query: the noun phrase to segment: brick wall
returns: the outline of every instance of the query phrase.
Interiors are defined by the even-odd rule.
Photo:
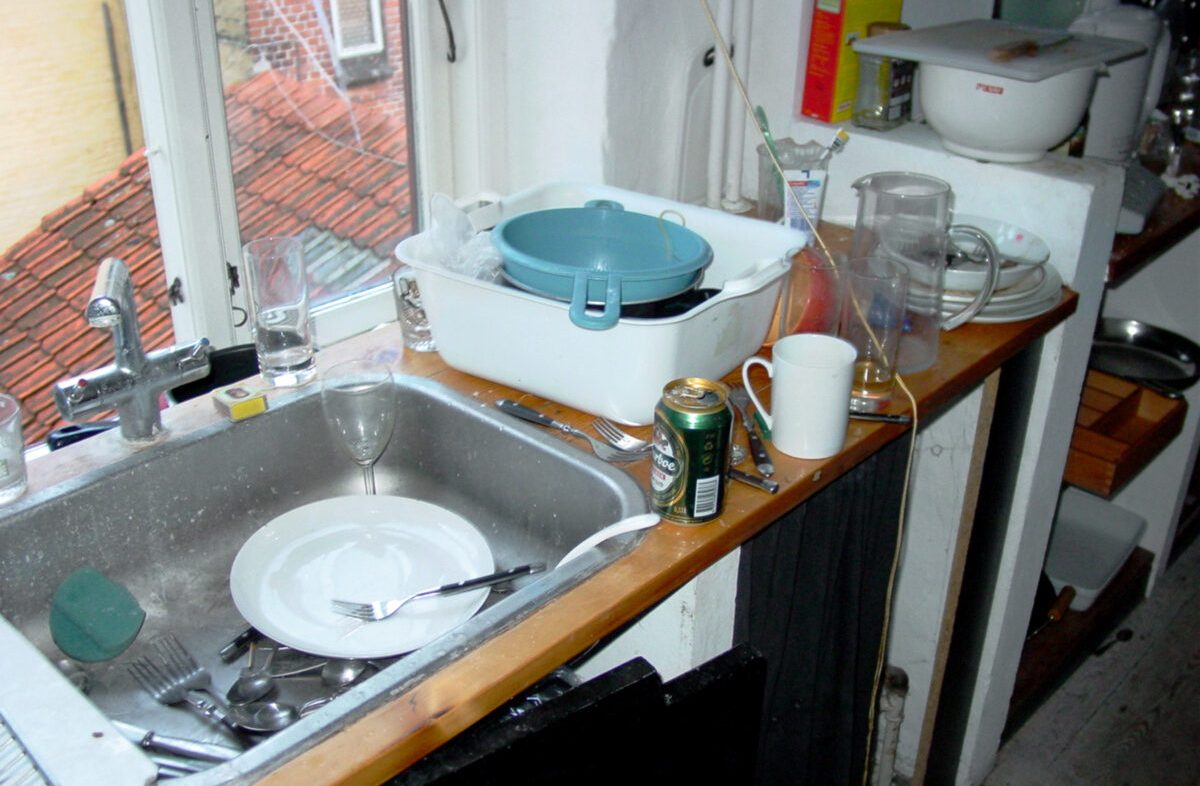
[[[335,78],[336,72],[331,54],[332,44],[326,40],[312,0],[246,0],[246,33],[251,54],[257,52],[274,68],[299,81],[315,81],[327,82],[326,77]],[[386,62],[392,72],[389,77],[347,88],[352,102],[383,110],[394,116],[402,117],[406,113],[405,74],[403,0],[380,0],[386,49]],[[328,21],[333,24],[329,0],[319,0]]]

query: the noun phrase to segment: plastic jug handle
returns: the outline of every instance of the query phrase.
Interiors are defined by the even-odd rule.
[[[976,239],[983,249],[986,272],[984,282],[973,301],[958,312],[942,321],[941,328],[948,331],[965,324],[976,316],[987,304],[995,291],[1000,271],[1000,256],[990,236],[979,228],[967,225],[954,225],[949,228],[949,232],[968,235]]]

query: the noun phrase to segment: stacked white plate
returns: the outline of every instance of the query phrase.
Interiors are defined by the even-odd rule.
[[[1059,302],[1063,282],[1057,270],[1052,265],[1043,265],[1035,269],[1012,285],[996,291],[982,310],[971,320],[976,323],[993,324],[1023,320],[1037,316],[1054,308]],[[946,290],[943,295],[942,313],[944,317],[954,314],[974,299],[975,292]]]

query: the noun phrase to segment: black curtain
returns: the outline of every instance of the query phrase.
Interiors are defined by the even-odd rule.
[[[886,590],[896,543],[900,500],[910,435],[906,434],[770,526],[743,547],[739,572],[735,641],[749,644],[766,656],[768,667],[756,783],[773,785],[858,786],[865,760],[874,671],[881,640]]]

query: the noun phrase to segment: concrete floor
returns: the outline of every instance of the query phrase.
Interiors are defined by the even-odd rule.
[[[985,781],[985,786],[1195,786],[1200,783],[1200,540],[1193,542],[1160,579],[1151,597],[1144,600],[1119,627],[1131,629],[1133,637],[1089,658],[1000,750],[996,768]]]

